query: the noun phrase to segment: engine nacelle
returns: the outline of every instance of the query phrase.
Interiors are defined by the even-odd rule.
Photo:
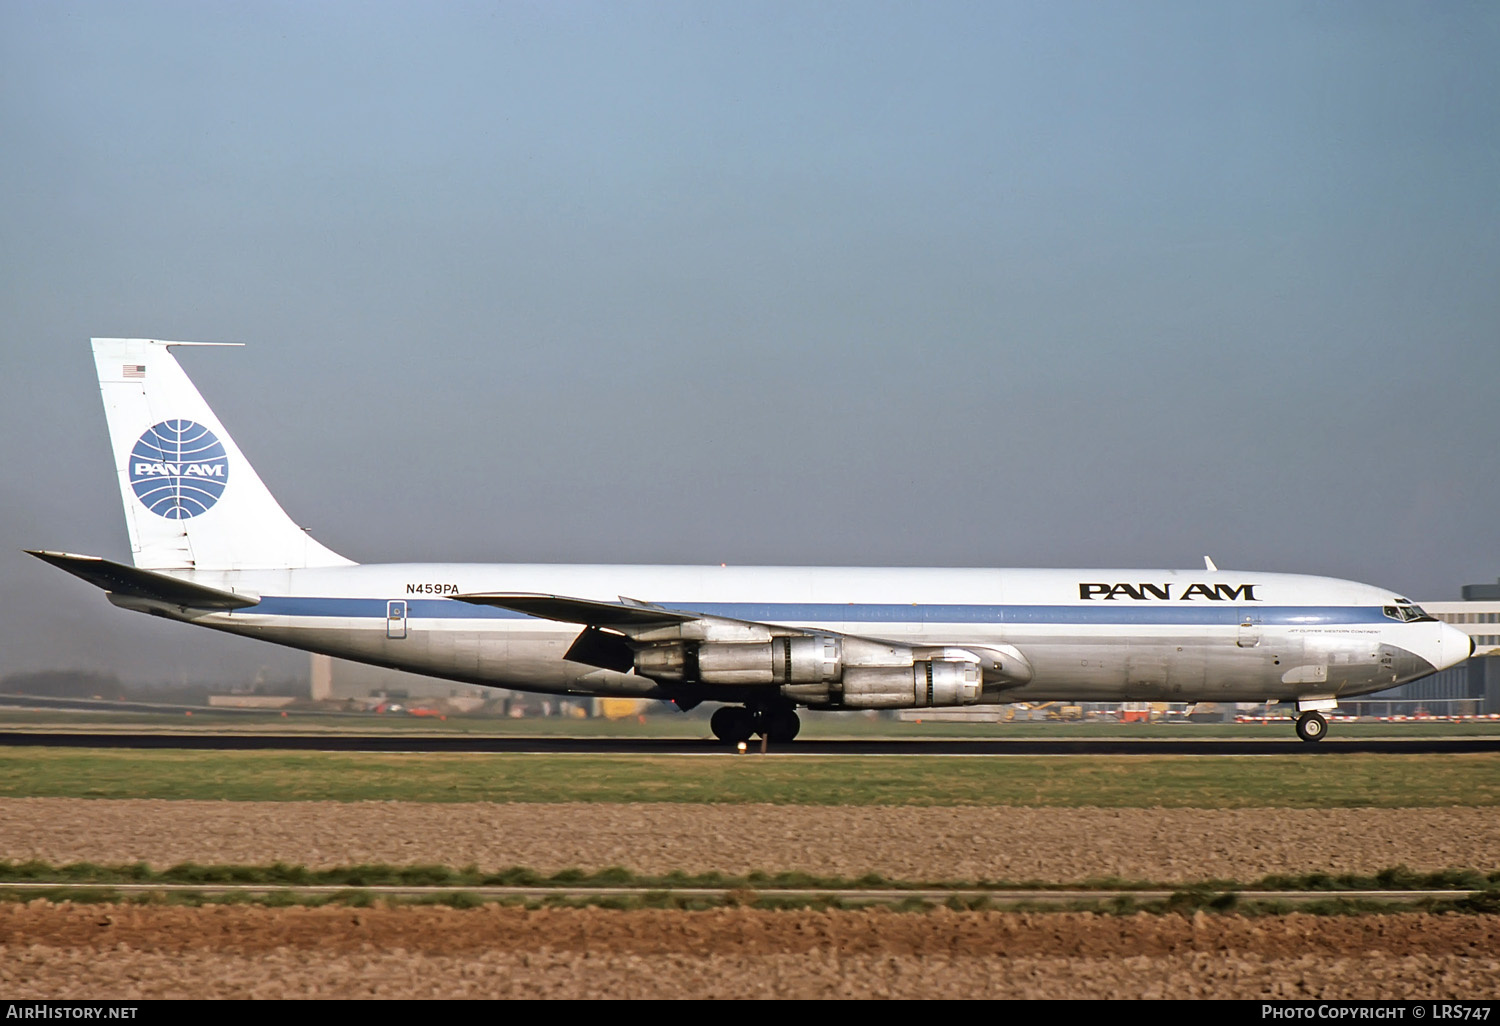
[[[660,681],[736,685],[804,684],[839,680],[844,672],[842,641],[836,637],[818,635],[776,638],[767,643],[711,643],[673,642],[637,649],[634,664],[637,673]]]
[[[977,702],[981,694],[982,671],[976,662],[934,659],[917,661],[906,667],[850,667],[844,673],[842,706],[846,708],[901,708],[967,705]]]

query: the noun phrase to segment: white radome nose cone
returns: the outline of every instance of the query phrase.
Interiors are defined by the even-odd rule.
[[[1455,666],[1469,658],[1473,647],[1473,642],[1469,635],[1448,624],[1443,624],[1440,635],[1439,658],[1436,667],[1440,670]]]

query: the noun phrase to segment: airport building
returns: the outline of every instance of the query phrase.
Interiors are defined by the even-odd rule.
[[[316,701],[349,703],[361,707],[387,700],[409,703],[415,700],[456,700],[457,706],[477,708],[495,700],[504,698],[509,692],[350,661],[313,653],[310,658],[310,697]]]

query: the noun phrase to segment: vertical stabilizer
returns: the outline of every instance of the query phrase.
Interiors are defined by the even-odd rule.
[[[172,355],[170,345],[212,345],[140,339],[92,339],[92,343],[135,566],[146,569],[279,569],[352,564],[311,538],[286,515]]]

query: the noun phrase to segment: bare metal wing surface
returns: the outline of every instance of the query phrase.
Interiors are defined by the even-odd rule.
[[[606,602],[545,594],[497,592],[453,595],[453,599],[477,605],[486,605],[562,622],[621,629],[638,629],[692,621],[699,618],[699,614],[672,611],[646,603]]]
[[[977,700],[982,685],[1017,686],[1032,680],[1033,669],[1022,654],[1011,646],[919,646],[826,630],[732,618],[623,599],[616,603],[554,595],[519,593],[478,593],[452,596],[457,600],[585,626],[567,657],[614,669],[627,664],[638,673],[658,680],[688,684],[812,686],[806,693],[832,683],[841,684],[844,696],[874,702],[903,700],[925,684],[935,700],[951,695],[957,705]]]

